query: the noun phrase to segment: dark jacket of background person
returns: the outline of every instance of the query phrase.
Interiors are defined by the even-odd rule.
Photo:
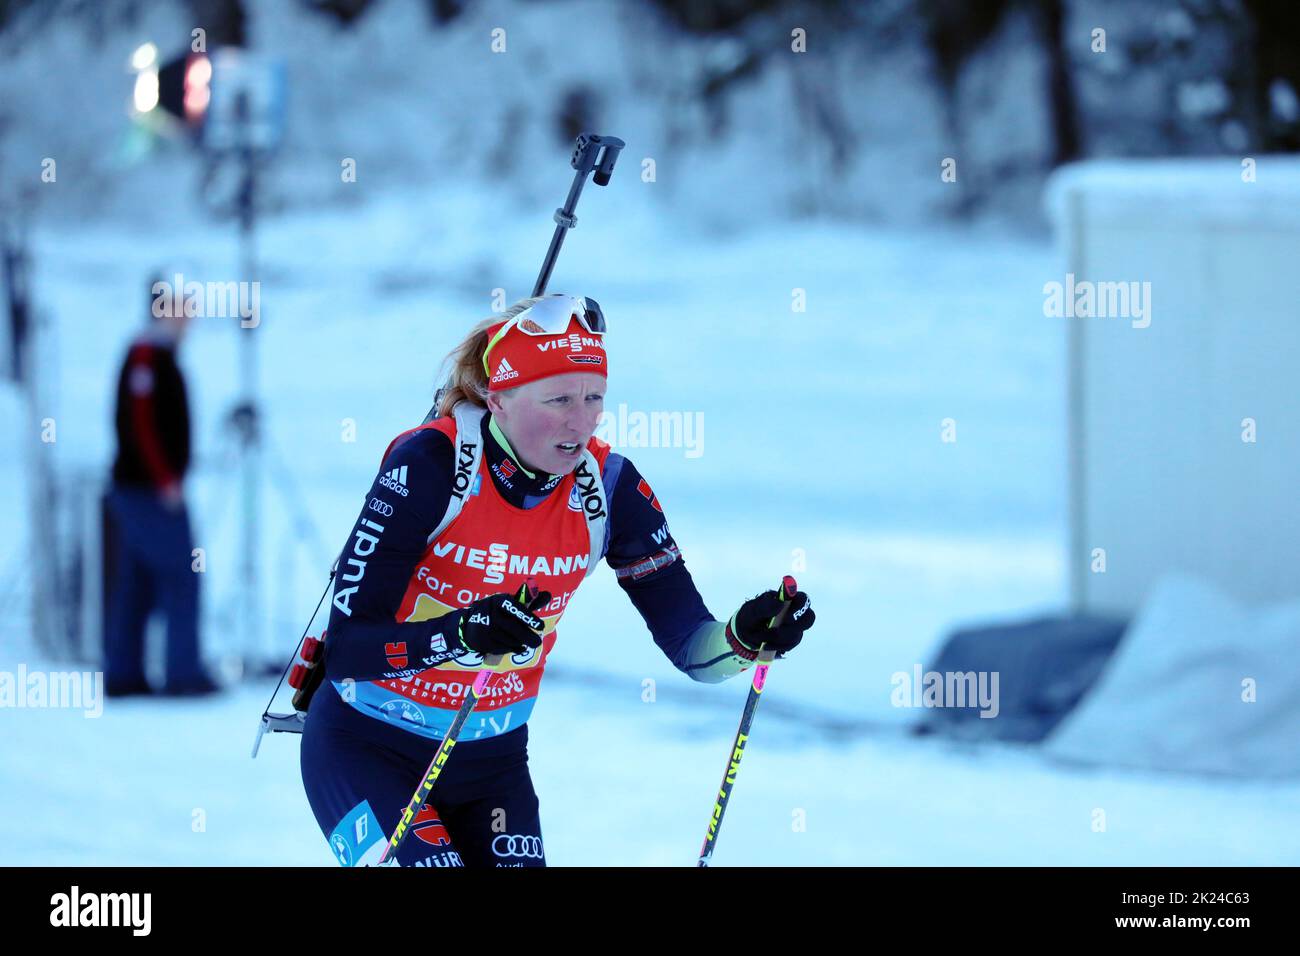
[[[184,381],[176,361],[174,340],[151,329],[132,342],[118,379],[115,420],[118,449],[112,472],[113,481],[118,484],[162,489],[180,484],[190,462],[190,424],[187,396]]]

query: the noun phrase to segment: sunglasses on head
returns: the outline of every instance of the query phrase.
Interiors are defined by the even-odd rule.
[[[599,305],[595,300],[585,296],[574,296],[561,293],[553,293],[544,297],[506,322],[488,343],[484,351],[483,362],[485,373],[489,374],[488,356],[493,347],[513,328],[531,336],[558,335],[566,332],[571,321],[576,319],[587,332],[603,336],[607,329],[605,318]]]

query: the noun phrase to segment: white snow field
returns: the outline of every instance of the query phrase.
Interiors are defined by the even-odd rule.
[[[1042,277],[1055,263],[1045,244],[987,233],[893,233],[838,226],[774,224],[739,237],[662,225],[631,201],[609,213],[615,191],[590,195],[586,219],[570,238],[552,287],[596,295],[610,317],[611,384],[606,407],[703,413],[704,448],[624,448],[649,477],[709,606],[719,617],[793,567],[819,612],[806,644],[772,669],[714,864],[1285,864],[1300,861],[1300,785],[1080,769],[1016,747],[965,748],[900,733],[915,713],[890,706],[890,675],[926,661],[949,625],[1059,607],[1063,601],[1061,327],[1041,314]],[[423,416],[439,356],[488,305],[486,289],[526,287],[549,232],[544,208],[506,209],[495,197],[431,191],[421,196],[269,221],[263,235],[265,287],[259,342],[268,430],[331,549],[344,538],[388,439]],[[331,865],[333,857],[315,826],[298,781],[296,737],[268,737],[256,762],[248,754],[270,683],[251,683],[209,702],[109,701],[97,720],[72,710],[3,710],[1,846],[7,863]],[[743,680],[716,687],[694,684],[670,668],[606,568],[599,571],[568,611],[533,720],[531,751],[550,863],[692,865],[746,690]],[[90,228],[38,235],[39,286],[61,343],[57,454],[80,463],[108,460],[108,395],[158,236],[137,242]],[[287,560],[280,544],[288,518],[268,487],[263,562],[268,605],[285,609],[272,634],[278,656],[287,655],[323,585],[330,554]],[[235,320],[201,320],[180,355],[191,377],[199,450],[210,450],[235,377]],[[193,482],[198,544],[209,546],[206,649],[216,658],[234,645],[215,612],[233,577],[233,535],[208,520],[220,488],[208,467]],[[5,493],[26,502],[16,459],[25,412],[5,390]],[[176,227],[180,251],[227,250],[219,229]],[[10,628],[0,669],[47,667]],[[401,266],[422,279],[395,293],[383,280]],[[4,541],[23,541],[21,514],[8,510]],[[477,270],[481,291],[471,295],[449,278]],[[793,288],[807,289],[807,312],[790,311]],[[342,419],[357,421],[356,443],[340,441]],[[955,420],[958,441],[940,442],[942,419]],[[497,223],[491,241],[473,230],[482,217]],[[644,680],[655,680],[654,702],[643,701]]]

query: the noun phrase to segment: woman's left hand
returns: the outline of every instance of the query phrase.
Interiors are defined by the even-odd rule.
[[[728,625],[729,635],[754,654],[762,644],[765,650],[775,651],[779,657],[799,644],[804,634],[815,623],[815,614],[807,594],[798,590],[789,601],[790,608],[782,623],[774,628],[769,624],[786,604],[777,590],[773,589],[762,593],[745,602],[732,617]]]

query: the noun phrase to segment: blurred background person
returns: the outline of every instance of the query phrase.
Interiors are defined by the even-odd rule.
[[[191,319],[185,305],[177,309],[169,282],[150,280],[149,324],[130,344],[118,377],[115,412],[117,451],[106,501],[109,531],[104,661],[106,694],[117,697],[151,692],[145,673],[144,638],[147,621],[156,609],[166,617],[165,694],[207,695],[219,689],[202,667],[198,646],[199,580],[192,566],[193,538],[182,485],[190,460],[190,418],[184,378],[175,354]]]

